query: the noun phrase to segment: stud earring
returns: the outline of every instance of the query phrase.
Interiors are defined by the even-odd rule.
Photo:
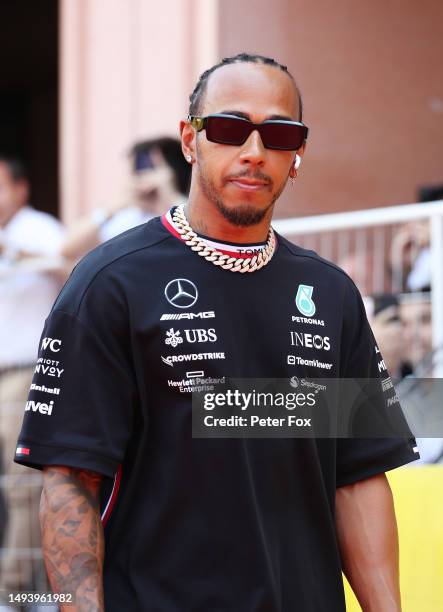
[[[192,157],[189,153],[187,156],[186,154],[186,159],[189,163],[192,162]]]

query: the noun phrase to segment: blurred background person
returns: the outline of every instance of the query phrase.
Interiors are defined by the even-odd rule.
[[[405,354],[411,365],[412,370],[416,376],[424,376],[429,377],[433,375],[432,368],[433,357],[432,338],[432,317],[430,293],[428,292],[405,294],[401,295],[400,315],[403,326],[404,339],[405,345]]]
[[[401,226],[394,236],[391,247],[391,270],[394,283],[404,291],[429,291],[431,284],[431,272],[430,229],[429,220],[406,223]],[[418,201],[422,203],[443,200],[443,184],[423,187],[418,190]]]
[[[62,245],[64,233],[62,225],[51,215],[36,210],[29,205],[30,189],[26,168],[21,160],[7,155],[0,154],[0,394],[0,450],[3,454],[2,463],[7,485],[4,489],[9,519],[5,537],[3,553],[0,557],[0,588],[12,591],[22,588],[31,588],[32,560],[19,560],[16,554],[17,549],[39,547],[38,513],[40,490],[38,474],[34,485],[28,486],[30,474],[12,461],[15,453],[15,442],[23,415],[24,404],[29,391],[42,328],[45,320],[60,289],[61,280],[54,272],[54,261]]]
[[[405,362],[405,340],[403,332],[403,325],[400,316],[400,309],[398,300],[395,295],[385,294],[364,298],[367,315],[373,331],[377,343],[390,374],[394,380],[402,378],[405,373],[405,367],[410,373],[410,367]]]
[[[408,421],[418,432],[422,432],[422,436],[418,435],[416,439],[420,454],[420,459],[417,463],[443,463],[443,438],[437,436],[441,435],[441,428],[434,423],[441,423],[441,379],[432,381],[435,376],[435,367],[442,358],[442,347],[433,350],[432,335],[432,322],[431,297],[428,291],[402,294],[400,304],[400,314],[403,327],[405,350],[405,355],[411,366],[411,376],[405,379],[397,388]]]
[[[172,204],[179,204],[186,200],[190,183],[190,164],[184,160],[180,140],[169,137],[163,137],[140,142],[134,145],[130,152],[131,174],[130,183],[125,193],[114,203],[107,208],[94,210],[90,215],[81,219],[69,228],[64,245],[61,250],[61,255],[70,261],[75,261],[97,245],[168,210]]]

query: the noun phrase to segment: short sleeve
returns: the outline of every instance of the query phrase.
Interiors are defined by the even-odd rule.
[[[405,421],[397,400],[390,376],[367,319],[362,299],[356,287],[350,283],[345,308],[345,320],[341,339],[342,351],[340,370],[340,377],[354,380],[371,379],[370,393],[361,400],[360,410],[363,420],[372,418],[380,420],[386,419],[387,424],[391,419],[392,410],[390,406],[394,401],[396,405],[396,419],[402,419],[400,430],[402,434],[385,437],[364,438],[361,434],[355,437],[341,438],[337,440],[336,475],[337,487],[352,483],[390,470],[413,461],[419,458],[415,440]],[[360,428],[357,422],[356,429]],[[364,424],[360,429],[364,430]]]
[[[65,465],[96,471],[110,477],[114,475],[123,459],[131,432],[134,412],[135,394],[134,376],[132,371],[127,338],[113,316],[106,314],[112,311],[112,303],[104,307],[99,320],[99,308],[104,304],[96,304],[90,313],[75,314],[66,312],[55,307],[46,321],[40,342],[39,352],[28,400],[25,407],[24,418],[16,449],[15,462],[40,469],[45,465]]]

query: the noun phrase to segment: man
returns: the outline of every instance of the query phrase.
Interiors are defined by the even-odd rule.
[[[0,566],[0,589],[37,588],[33,581],[32,554],[19,549],[40,548],[40,531],[37,515],[41,486],[38,478],[34,478],[35,484],[30,483],[29,471],[11,461],[22,420],[23,403],[27,395],[32,377],[39,338],[44,321],[61,287],[61,282],[54,272],[54,261],[63,239],[63,230],[61,225],[53,216],[36,210],[29,205],[30,188],[26,170],[22,161],[10,155],[0,154],[0,447],[3,457],[5,491],[8,510],[8,524]]]
[[[193,170],[188,204],[110,241],[94,251],[78,265],[51,312],[43,332],[41,358],[58,360],[60,393],[56,399],[35,391],[19,440],[16,461],[45,470],[41,511],[44,557],[53,589],[76,594],[77,610],[293,612],[344,611],[340,557],[364,610],[400,610],[397,565],[398,548],[392,497],[383,472],[417,458],[412,444],[403,440],[191,438],[191,397],[198,386],[228,378],[361,377],[378,376],[378,356],[357,289],[343,271],[274,234],[270,226],[274,204],[289,178],[295,179],[307,136],[298,90],[287,69],[271,59],[243,54],[223,61],[203,74],[191,96],[189,118],[180,123],[183,152]],[[291,330],[306,340],[306,346],[291,347]],[[35,380],[42,386],[47,380],[41,371]],[[317,349],[307,340],[315,333]]]
[[[95,209],[92,214],[80,219],[69,228],[60,254],[67,259],[76,261],[88,251],[124,231],[146,222],[155,216],[164,212],[170,207],[171,202],[178,203],[185,201],[189,190],[190,176],[189,164],[184,160],[179,139],[163,137],[135,143],[130,152],[131,177],[127,192],[106,209]]]

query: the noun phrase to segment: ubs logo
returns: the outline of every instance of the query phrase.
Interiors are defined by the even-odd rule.
[[[210,328],[208,329],[187,329],[183,330],[185,335],[186,341],[189,343],[194,343],[217,342],[217,336],[214,328]],[[183,338],[180,330],[175,331],[172,327],[166,333],[165,344],[175,347],[183,343]]]
[[[177,308],[190,308],[195,304],[198,298],[198,291],[196,286],[192,281],[182,278],[171,280],[166,286],[164,292],[167,301],[173,306]]]

